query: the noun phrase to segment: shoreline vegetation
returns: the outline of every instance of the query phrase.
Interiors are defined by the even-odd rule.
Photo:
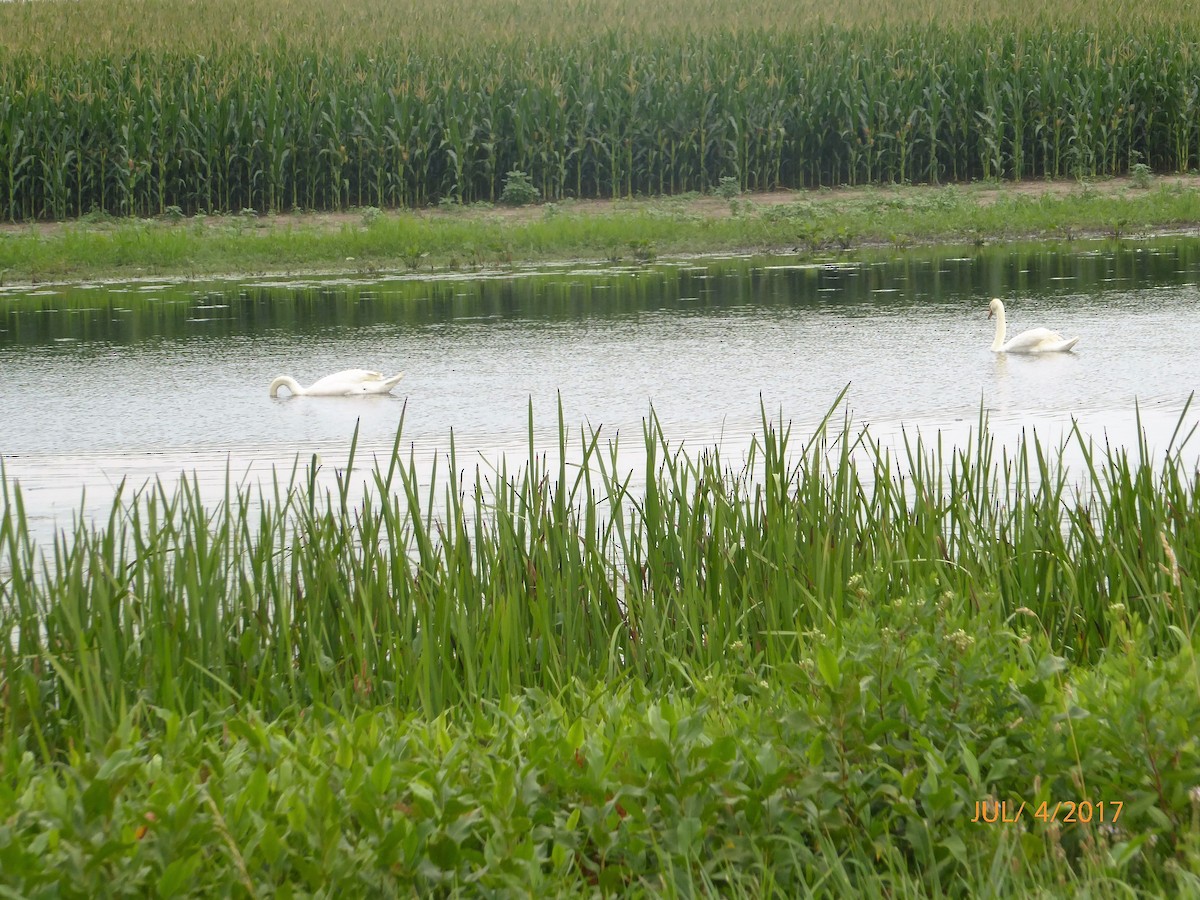
[[[529,459],[476,482],[463,482],[454,457],[438,480],[425,488],[398,432],[392,454],[363,470],[350,460],[329,492],[303,466],[264,489],[230,483],[224,502],[206,508],[188,479],[117,498],[107,519],[73,524],[44,553],[32,545],[17,488],[4,487],[0,545],[0,884],[23,896],[143,895],[478,895],[504,891],[551,896],[1105,896],[1119,883],[1130,895],[1191,896],[1200,884],[1200,679],[1196,633],[1200,515],[1184,413],[1162,455],[1068,438],[1084,464],[1069,474],[1062,446],[1027,438],[999,454],[982,417],[972,442],[950,449],[912,435],[894,455],[861,430],[828,425],[802,437],[766,417],[741,466],[674,447],[650,414],[645,432],[647,487],[632,493],[599,435],[558,430],[558,462],[549,463],[530,437]]]
[[[697,194],[626,200],[568,201],[521,206],[448,204],[417,211],[368,208],[335,213],[203,216],[166,215],[147,220],[93,216],[74,221],[0,225],[0,285],[171,277],[198,279],[224,276],[461,271],[563,261],[645,262],[660,257],[730,253],[813,256],[943,245],[980,245],[1031,240],[1138,239],[1200,228],[1200,176],[1158,176],[1089,181],[984,182],[961,185],[900,185],[755,193]]]

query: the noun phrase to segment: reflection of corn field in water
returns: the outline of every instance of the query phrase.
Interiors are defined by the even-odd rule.
[[[746,189],[882,182],[1112,175],[1142,164],[1159,171],[1184,171],[1200,166],[1200,27],[1165,10],[1159,23],[1097,22],[1094,12],[1063,26],[1032,15],[1022,23],[964,21],[952,28],[915,21],[913,14],[868,19],[849,10],[837,26],[765,2],[755,11],[714,0],[700,17],[683,1],[675,18],[612,0],[590,5],[611,30],[597,35],[574,19],[584,12],[526,1],[511,10],[466,9],[442,18],[375,4],[337,11],[262,2],[260,23],[240,34],[246,12],[167,22],[167,10],[113,9],[113,20],[128,22],[128,32],[95,37],[47,3],[0,9],[0,214],[14,220],[102,213],[147,214],[420,205],[441,200],[496,201],[510,171],[524,171],[544,199],[713,190],[727,177]],[[692,22],[685,33],[666,30],[659,21]]]
[[[437,712],[455,703],[624,673],[651,684],[672,685],[684,668],[707,669],[736,641],[754,649],[765,666],[791,664],[814,629],[835,634],[842,619],[907,592],[951,596],[997,627],[1014,616],[1036,616],[1056,652],[1091,660],[1114,639],[1116,609],[1137,616],[1154,646],[1166,648],[1194,628],[1200,531],[1193,470],[1177,453],[1153,460],[1146,448],[1089,452],[1069,480],[1061,464],[1062,449],[1028,440],[998,453],[988,432],[955,449],[909,441],[896,454],[874,443],[866,432],[820,428],[804,446],[789,443],[787,430],[765,420],[742,464],[731,466],[718,453],[680,454],[651,419],[644,440],[644,480],[625,471],[596,435],[582,434],[575,466],[564,429],[552,463],[532,445],[525,465],[460,481],[461,459],[432,479],[400,451],[364,473],[349,466],[318,482],[315,472],[261,487],[227,486],[223,499],[201,498],[197,485],[154,486],[93,524],[63,530],[51,548],[34,550],[17,492],[6,487],[0,525],[0,683],[9,686],[7,724],[16,734],[31,720],[57,734],[56,716],[105,732],[136,699],[184,713],[237,699],[270,713],[342,695],[367,673],[403,704]]]

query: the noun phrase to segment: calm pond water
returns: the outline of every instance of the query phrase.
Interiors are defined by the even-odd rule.
[[[760,404],[803,431],[818,422],[847,383],[846,411],[880,438],[906,427],[962,433],[975,424],[982,405],[999,431],[1032,426],[1061,432],[1074,417],[1093,432],[1130,440],[1136,400],[1155,441],[1165,445],[1191,391],[1200,385],[1200,239],[1182,238],[1145,243],[1004,248],[951,257],[915,251],[875,260],[704,259],[625,268],[559,268],[459,276],[100,285],[0,291],[0,449],[8,479],[19,481],[34,519],[78,509],[81,486],[100,499],[119,481],[190,472],[223,484],[227,464],[235,475],[317,453],[342,460],[356,422],[365,450],[389,449],[404,410],[403,447],[432,455],[445,448],[452,428],[460,457],[524,454],[530,405],[541,446],[553,449],[559,401],[567,424],[603,426],[602,433],[636,444],[651,403],[673,440],[744,450],[760,421]],[[284,372],[304,383],[349,366],[408,372],[392,397],[270,399],[266,387]],[[1007,303],[1010,333],[1043,325],[1081,338],[1075,353],[1023,358],[991,354],[987,301],[995,294]]]

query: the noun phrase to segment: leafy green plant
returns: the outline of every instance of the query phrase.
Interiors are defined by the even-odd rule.
[[[530,180],[526,173],[518,170],[508,172],[500,198],[505,205],[520,206],[537,202],[540,198],[540,193]]]
[[[410,270],[415,270],[421,266],[424,260],[428,258],[430,252],[419,245],[411,245],[404,250],[402,254],[402,259],[406,267]]]
[[[629,242],[629,249],[634,258],[640,262],[649,262],[655,259],[657,255],[656,251],[652,243],[647,240],[637,240]]]
[[[1033,637],[975,619],[967,602],[928,585],[903,594],[879,593],[881,581],[849,584],[867,595],[830,635],[809,631],[791,663],[762,667],[749,646],[734,641],[721,648],[725,661],[703,670],[680,663],[686,686],[658,691],[629,680],[571,681],[555,692],[530,689],[498,701],[469,700],[437,718],[371,705],[266,721],[251,708],[187,715],[133,708],[102,749],[73,749],[66,765],[46,764],[29,752],[12,761],[0,800],[0,886],[23,895],[101,891],[115,883],[132,892],[213,894],[376,890],[426,894],[469,882],[473,891],[525,891],[554,896],[669,884],[684,892],[719,886],[724,895],[795,897],[817,880],[884,894],[910,884],[965,898],[987,887],[1025,894],[1050,891],[1064,879],[1100,890],[1118,884],[1156,894],[1183,891],[1197,862],[1193,782],[1200,765],[1189,726],[1200,712],[1193,659],[1186,655],[1146,656],[1134,622],[1110,657],[1094,668],[1072,667]],[[980,803],[1002,803],[1017,822],[991,826],[980,821]],[[1021,864],[991,868],[997,855]]]
[[[728,176],[723,176],[720,180],[715,192],[720,198],[732,200],[742,193],[739,181],[736,177]]]

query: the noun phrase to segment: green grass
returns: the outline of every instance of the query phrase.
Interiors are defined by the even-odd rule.
[[[397,450],[366,471],[349,462],[326,493],[308,469],[263,490],[230,484],[223,502],[205,505],[190,481],[116,500],[109,518],[64,529],[50,548],[33,546],[17,488],[6,488],[0,534],[0,885],[26,896],[158,895],[371,893],[661,894],[940,896],[1105,893],[1122,884],[1147,895],[1191,893],[1200,880],[1200,670],[1196,662],[1200,509],[1184,432],[1155,458],[1144,445],[1096,450],[1074,435],[1077,471],[1064,471],[1065,448],[1026,440],[999,453],[982,423],[974,440],[953,449],[910,436],[897,457],[860,431],[824,428],[802,446],[766,417],[744,465],[731,469],[715,450],[687,456],[649,418],[644,488],[635,489],[595,434],[561,432],[554,463],[532,444],[523,467],[465,477],[454,454],[431,483]],[[970,824],[977,800],[1025,802],[1024,826]],[[1108,822],[1045,822],[1060,800],[1106,804]]]
[[[551,204],[513,216],[485,206],[458,208],[436,213],[366,212],[334,227],[312,218],[264,220],[254,217],[207,217],[185,220],[87,220],[46,229],[23,229],[0,233],[0,283],[73,279],[261,273],[457,269],[563,259],[640,261],[659,255],[747,250],[805,254],[863,248],[901,248],[918,244],[999,242],[1033,238],[1126,237],[1200,225],[1200,191],[1190,182],[1164,179],[1153,189],[1081,185],[1064,194],[1026,194],[999,188],[999,200],[984,200],[985,186],[871,188],[797,193],[793,202],[777,205],[756,204],[754,194],[732,199],[733,215],[698,196],[625,201],[602,208],[575,203]]]

